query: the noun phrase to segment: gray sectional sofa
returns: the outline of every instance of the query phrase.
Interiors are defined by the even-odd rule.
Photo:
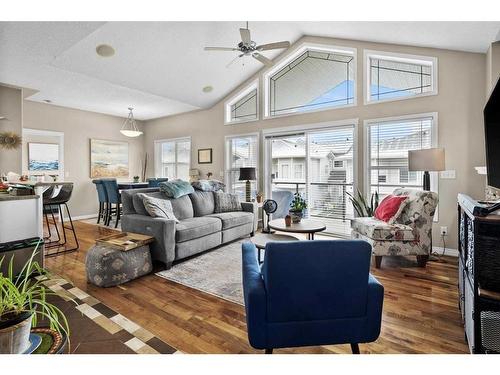
[[[122,195],[123,212],[121,229],[128,232],[139,233],[155,237],[155,242],[151,244],[151,254],[153,259],[164,263],[167,269],[171,267],[173,262],[200,253],[244,236],[253,235],[257,227],[257,210],[256,205],[252,203],[242,202],[242,211],[214,213],[215,207],[214,192],[195,191],[195,192],[176,199],[167,198],[158,188],[145,188],[145,189],[123,190]],[[171,201],[174,213],[179,222],[163,218],[153,218],[146,211],[138,193],[143,193],[158,198],[167,199]]]

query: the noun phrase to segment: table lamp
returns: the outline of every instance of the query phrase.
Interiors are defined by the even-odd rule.
[[[424,171],[423,180],[423,190],[430,191],[430,176],[429,171],[441,171],[445,170],[445,152],[443,148],[432,148],[428,149],[416,150],[408,151],[408,171]]]
[[[191,182],[197,181],[199,176],[199,170],[197,169],[190,169],[189,173]]]
[[[255,167],[241,167],[240,170],[239,181],[246,181],[246,201],[249,202],[251,201],[251,182],[249,181],[256,180],[256,171]]]

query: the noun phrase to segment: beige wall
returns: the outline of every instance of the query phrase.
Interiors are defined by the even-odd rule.
[[[439,185],[440,200],[439,221],[434,227],[434,246],[442,246],[439,234],[439,226],[448,226],[447,247],[457,248],[457,226],[456,201],[457,193],[461,192],[479,198],[484,196],[485,178],[476,174],[474,166],[485,165],[485,160],[482,109],[485,100],[486,58],[485,54],[479,54],[433,49],[324,38],[306,38],[303,40],[340,46],[353,47],[357,49],[357,106],[265,120],[235,125],[224,125],[223,116],[223,100],[211,109],[152,120],[145,123],[145,141],[146,151],[153,157],[153,141],[159,139],[192,136],[192,168],[198,168],[204,173],[211,171],[217,177],[224,166],[224,135],[258,132],[265,129],[355,118],[359,118],[358,137],[358,170],[363,171],[363,120],[376,118],[433,112],[438,112],[438,145],[446,149],[446,168],[456,170],[456,180],[440,180]],[[439,95],[363,106],[363,49],[367,49],[438,57],[439,71]],[[197,148],[214,148],[212,165],[197,165]],[[363,188],[363,172],[359,174],[359,187]],[[150,162],[149,175],[154,175],[154,163]]]
[[[37,129],[64,132],[64,162],[65,180],[74,182],[74,192],[69,204],[72,216],[80,216],[96,214],[98,210],[97,197],[95,187],[90,178],[90,147],[89,143],[91,138],[98,139],[117,140],[129,142],[129,163],[130,179],[135,175],[140,175],[141,167],[141,159],[143,155],[143,138],[128,138],[122,135],[119,131],[124,120],[123,118],[40,103],[24,100],[24,128]]]
[[[491,44],[487,52],[486,57],[486,92],[488,96],[491,90],[492,90],[498,79],[500,74],[500,42],[496,42]]]
[[[7,118],[4,120],[0,120],[0,132],[11,131],[21,136],[22,132],[22,90],[0,85],[0,115]],[[14,150],[7,150],[0,147],[0,174],[10,172],[21,173],[22,148],[20,147]]]

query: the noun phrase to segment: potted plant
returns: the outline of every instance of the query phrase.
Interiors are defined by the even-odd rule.
[[[46,300],[47,296],[55,294],[44,285],[41,280],[33,278],[34,276],[48,274],[34,259],[38,245],[30,259],[25,265],[18,276],[13,275],[13,256],[10,260],[7,275],[0,273],[0,354],[17,354],[25,352],[30,345],[29,337],[31,326],[35,327],[40,318],[45,318],[52,329],[69,336],[69,329],[67,320],[62,311]],[[0,265],[5,260],[3,256],[0,260]]]
[[[359,190],[357,190],[357,195],[351,194],[353,193],[346,192],[359,218],[360,217],[372,217],[375,211],[379,204],[379,198],[378,191],[372,194],[369,202],[366,200]]]
[[[133,179],[134,184],[135,183],[139,183],[140,179],[140,177],[138,176],[134,176]]]
[[[291,217],[293,223],[299,223],[301,220],[303,216],[303,212],[307,207],[307,203],[298,192],[294,194],[294,198],[292,201],[290,205],[289,213]]]

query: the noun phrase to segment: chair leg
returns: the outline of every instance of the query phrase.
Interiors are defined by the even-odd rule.
[[[101,202],[99,202],[99,209],[97,223],[98,225],[100,222],[101,217],[103,214],[103,203]]]
[[[352,354],[360,354],[359,345],[356,343],[351,343],[351,348]]]
[[[118,202],[116,210],[116,215],[115,228],[119,227],[118,226],[118,225],[120,218],[120,205]]]
[[[416,256],[417,260],[417,263],[419,267],[425,268],[426,266],[427,260],[428,262],[429,256],[427,255],[418,255]]]
[[[382,260],[382,256],[375,256],[375,267],[378,269],[382,268],[381,267]]]
[[[265,349],[265,354],[273,354],[273,349]]]
[[[107,203],[106,205],[105,214],[104,225],[108,226],[111,218],[111,203]]]

